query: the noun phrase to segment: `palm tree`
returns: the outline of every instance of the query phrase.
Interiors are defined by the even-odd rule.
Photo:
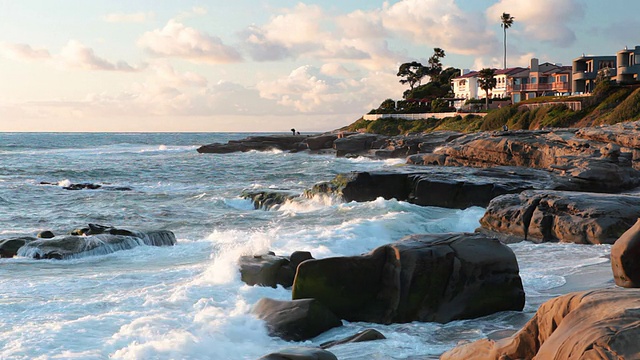
[[[496,87],[497,81],[495,78],[495,69],[487,68],[483,68],[485,69],[480,70],[478,74],[478,87],[485,91],[486,106],[487,111],[488,110],[489,102],[489,91]]]
[[[512,26],[514,21],[514,17],[510,16],[511,15],[507,13],[503,13],[500,19],[501,21],[501,27],[503,28],[504,34],[504,69],[506,69],[507,65],[506,61],[507,55],[507,44],[506,46],[507,37],[506,33],[507,29],[511,27]]]

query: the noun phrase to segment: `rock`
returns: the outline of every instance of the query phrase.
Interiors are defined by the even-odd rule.
[[[241,196],[246,199],[250,199],[253,203],[255,209],[260,209],[269,210],[274,208],[284,203],[289,200],[291,200],[300,196],[300,194],[285,190],[276,190],[268,189],[270,190],[250,191],[243,191]]]
[[[303,341],[314,337],[334,327],[342,326],[341,320],[337,317],[320,302],[314,299],[304,299],[289,301],[280,301],[267,298],[262,298],[255,305],[252,311],[259,318],[265,321],[268,329],[271,336],[277,336],[288,341]]]
[[[36,238],[30,237],[21,237],[17,238],[4,239],[0,240],[0,258],[11,258],[17,255],[20,248],[26,244],[32,241],[36,240]]]
[[[378,331],[374,329],[367,329],[350,336],[342,339],[326,342],[321,344],[320,346],[322,349],[326,349],[335,346],[349,343],[353,343],[386,339],[384,335]]]
[[[417,321],[434,321],[444,323],[452,320],[473,318],[505,310],[521,310],[524,305],[524,294],[515,256],[509,248],[498,241],[478,234],[430,234],[409,236],[397,242],[379,247],[367,254],[359,256],[329,258],[305,261],[299,265],[292,291],[292,299],[313,298],[319,300],[338,316],[349,321],[361,321],[387,324]]]
[[[175,245],[176,241],[175,235],[171,231],[162,230],[146,232],[134,232],[126,230],[104,227],[97,225],[91,224],[90,231],[81,236],[75,235],[59,236],[49,239],[36,239],[25,243],[18,251],[18,255],[38,259],[64,259],[82,256],[112,253],[116,251],[130,249],[134,247],[142,245],[155,246],[170,246]],[[91,228],[97,232],[97,234],[91,233]]]
[[[114,227],[97,224],[93,224],[89,223],[87,227],[81,228],[76,229],[70,232],[69,235],[74,235],[83,236],[103,234],[105,233],[115,235],[136,236],[133,232],[127,230],[114,228]]]
[[[55,234],[51,231],[47,230],[39,232],[36,236],[38,238],[44,238],[46,239],[55,237]]]
[[[615,284],[622,287],[629,288],[640,288],[640,219],[638,219],[634,225],[630,228],[618,239],[615,242],[611,249],[611,263]]]
[[[333,142],[338,138],[338,134],[320,134],[322,135],[310,136],[304,139],[303,142],[307,144],[309,150],[316,151],[325,149],[329,149],[333,148]]]
[[[384,140],[388,138],[387,136],[374,134],[362,133],[358,133],[334,140],[333,144],[334,148],[337,152],[337,156],[341,157],[347,154],[355,154],[355,155],[367,153],[373,148],[381,148],[384,144]]]
[[[484,339],[457,347],[442,354],[441,360],[466,359],[470,360],[541,359],[561,359],[565,360],[592,359],[637,359],[640,352],[640,327],[637,322],[640,311],[640,289],[629,289],[611,288],[571,293],[550,300],[542,304],[532,319],[519,331],[511,337],[496,341]]]
[[[293,347],[291,348],[286,348],[270,354],[263,356],[258,360],[338,360],[338,358],[333,354],[325,350],[317,348],[307,347]]]
[[[196,150],[200,153],[215,153],[222,154],[236,152],[244,152],[253,150],[264,151],[276,149],[286,151],[297,151],[306,149],[307,145],[303,143],[306,137],[299,135],[261,135],[259,136],[252,136],[239,140],[232,140],[225,144],[216,143],[202,146]]]
[[[640,172],[632,167],[630,159],[633,155],[629,152],[622,153],[618,147],[608,142],[604,143],[586,140],[578,137],[575,129],[559,129],[552,131],[547,130],[496,132],[484,132],[464,135],[445,144],[442,148],[435,150],[433,155],[415,155],[410,158],[410,163],[435,163],[448,166],[485,167],[502,166],[517,166],[551,171],[574,183],[572,190],[600,192],[615,192],[640,186]]]
[[[472,206],[486,207],[493,198],[503,194],[516,193],[529,189],[562,189],[571,188],[571,183],[554,174],[540,170],[509,167],[498,167],[483,169],[476,169],[445,167],[432,167],[427,171],[403,172],[399,171],[375,172],[355,172],[337,175],[333,180],[317,184],[305,192],[305,197],[312,197],[316,194],[327,194],[339,197],[346,201],[372,201],[379,197],[387,199],[393,198],[419,205],[463,209]]]
[[[287,288],[292,286],[296,272],[297,266],[303,261],[313,258],[309,252],[302,252],[296,251],[289,257],[271,255],[271,254],[264,255],[244,256],[240,257],[239,261],[239,265],[242,281],[249,285],[269,286],[275,288],[279,285]]]
[[[628,195],[554,191],[540,191],[531,190],[516,194],[503,195],[492,200],[480,222],[482,231],[488,231],[490,235],[497,233],[505,235],[515,241],[528,240],[536,242],[570,242],[582,244],[613,244],[640,216],[640,197]]]
[[[78,184],[73,184],[66,186],[63,187],[63,189],[68,190],[82,190],[86,189],[93,190],[98,189],[102,187],[102,185],[89,183],[80,183]]]

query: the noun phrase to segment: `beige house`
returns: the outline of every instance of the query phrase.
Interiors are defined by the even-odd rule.
[[[573,78],[573,89],[574,93],[589,93],[594,90],[598,73],[602,72],[607,76],[619,83],[628,83],[640,80],[640,46],[635,46],[634,50],[626,48],[618,51],[616,55],[600,56],[583,55],[573,60],[572,66]]]

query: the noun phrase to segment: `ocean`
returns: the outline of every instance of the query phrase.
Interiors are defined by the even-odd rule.
[[[527,297],[524,312],[504,312],[477,319],[440,324],[418,322],[388,325],[348,322],[309,341],[292,343],[268,336],[264,324],[249,312],[259,298],[291,299],[290,290],[243,285],[236,262],[242,254],[261,254],[270,250],[281,256],[297,250],[310,251],[315,258],[361,254],[410,234],[474,231],[485,209],[477,207],[460,210],[416,206],[402,201],[378,199],[370,202],[346,203],[330,198],[297,199],[274,210],[255,210],[251,202],[240,197],[244,189],[284,189],[301,192],[316,183],[332,179],[336,174],[354,171],[389,170],[406,165],[402,159],[384,160],[336,158],[332,156],[275,151],[226,154],[197,154],[198,145],[244,138],[248,133],[0,133],[0,239],[35,234],[46,229],[59,234],[94,223],[134,230],[172,230],[178,240],[174,247],[139,246],[134,249],[62,260],[37,260],[21,257],[0,260],[0,359],[253,359],[292,345],[314,346],[370,328],[380,330],[388,339],[369,343],[341,345],[330,349],[340,359],[432,359],[461,342],[514,331],[527,321],[542,302],[556,295],[568,276],[594,264],[606,262],[610,249],[608,245],[536,244],[525,242],[509,245],[516,253]],[[69,191],[62,188],[71,183],[91,183],[104,185],[101,189]]]

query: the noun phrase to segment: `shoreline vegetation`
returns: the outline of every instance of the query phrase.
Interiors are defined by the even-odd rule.
[[[613,309],[618,305],[640,311],[637,293],[640,282],[637,268],[640,264],[640,225],[634,225],[640,216],[640,114],[640,86],[601,87],[592,97],[582,99],[582,110],[574,111],[561,104],[530,109],[514,105],[490,111],[484,119],[471,116],[437,120],[361,119],[342,129],[314,136],[280,135],[253,137],[224,144],[209,144],[197,149],[203,153],[221,153],[278,148],[285,151],[303,151],[349,157],[406,158],[407,166],[382,172],[353,172],[319,184],[301,194],[271,190],[243,194],[259,208],[270,209],[296,198],[330,194],[346,201],[369,201],[380,197],[424,205],[463,209],[473,205],[487,208],[475,234],[414,235],[356,257],[304,260],[286,283],[292,283],[292,301],[261,307],[256,315],[266,321],[272,335],[286,338],[295,337],[301,327],[312,327],[314,335],[339,324],[324,328],[311,320],[328,312],[349,320],[385,323],[416,321],[448,321],[475,317],[510,309],[520,301],[522,287],[516,268],[506,265],[517,259],[505,244],[527,240],[535,243],[568,242],[579,244],[613,244],[611,260],[588,268],[584,274],[575,274],[566,279],[567,283],[554,291],[562,295],[541,305],[541,309],[520,331],[502,339],[485,339],[451,349],[443,354],[441,359],[503,359],[566,354],[569,349],[577,348],[575,358],[596,354],[616,354],[633,359],[640,351],[635,341],[619,342],[614,339],[640,336],[640,328],[631,325],[636,322]],[[251,268],[252,276],[263,279],[253,284],[274,283],[275,269],[289,264],[290,258],[264,254],[244,262],[241,272]],[[594,336],[581,338],[572,336],[573,316],[581,318],[580,328]],[[322,349],[296,349],[313,357]],[[588,308],[597,305],[598,315],[589,315]],[[284,307],[293,316],[277,316]],[[299,301],[311,298],[316,300],[313,306]],[[505,274],[502,280],[486,274]],[[506,296],[508,305],[496,300]],[[458,269],[453,263],[467,264]],[[461,299],[475,299],[471,304]]]

